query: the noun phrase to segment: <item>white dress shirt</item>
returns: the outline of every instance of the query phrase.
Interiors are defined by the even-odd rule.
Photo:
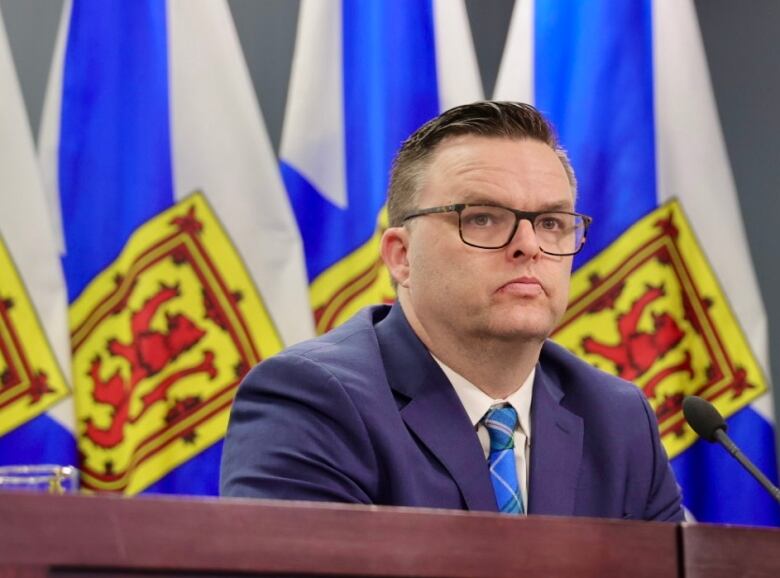
[[[533,383],[535,375],[535,367],[530,373],[523,384],[513,393],[504,399],[493,399],[465,378],[446,365],[434,356],[434,358],[440,366],[451,383],[474,427],[478,436],[486,458],[489,454],[490,443],[488,429],[480,422],[491,406],[507,403],[514,408],[518,416],[518,425],[514,433],[514,451],[519,485],[523,500],[524,512],[528,512],[528,487],[531,441],[531,434],[530,411],[533,393]]]

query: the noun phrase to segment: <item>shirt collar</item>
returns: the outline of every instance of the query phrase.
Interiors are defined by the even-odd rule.
[[[531,434],[530,423],[530,411],[533,393],[533,385],[535,374],[535,366],[531,371],[523,384],[513,393],[504,399],[493,399],[465,378],[449,367],[433,355],[434,360],[438,363],[449,380],[466,411],[472,424],[476,427],[485,414],[492,406],[503,403],[509,403],[517,413],[520,428],[529,439]]]

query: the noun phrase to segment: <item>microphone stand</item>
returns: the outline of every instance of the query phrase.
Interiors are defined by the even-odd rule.
[[[776,487],[742,452],[725,432],[723,429],[717,429],[713,434],[716,439],[726,450],[730,454],[774,497],[774,499],[780,503],[780,488]]]

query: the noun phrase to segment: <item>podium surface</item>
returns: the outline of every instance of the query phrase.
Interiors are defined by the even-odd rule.
[[[686,578],[733,578],[739,576],[780,578],[780,530],[771,530],[749,527],[685,524],[682,529],[683,543],[683,562]]]
[[[528,578],[555,576],[589,577],[614,576],[650,577],[715,576],[709,552],[713,538],[731,540],[732,558],[723,552],[714,564],[723,564],[731,576],[746,575],[733,563],[742,560],[739,549],[775,548],[775,559],[763,568],[780,577],[780,531],[573,518],[517,517],[489,513],[209,498],[58,496],[23,493],[0,493],[0,578],[155,576],[373,576],[490,577],[517,576]],[[690,540],[690,550],[682,541]]]

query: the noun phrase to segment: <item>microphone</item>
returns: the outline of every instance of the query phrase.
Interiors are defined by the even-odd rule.
[[[780,503],[780,488],[776,487],[744,454],[736,445],[726,433],[727,425],[723,417],[711,403],[699,397],[689,396],[684,399],[682,406],[685,419],[695,432],[702,438],[711,443],[718,442]]]

